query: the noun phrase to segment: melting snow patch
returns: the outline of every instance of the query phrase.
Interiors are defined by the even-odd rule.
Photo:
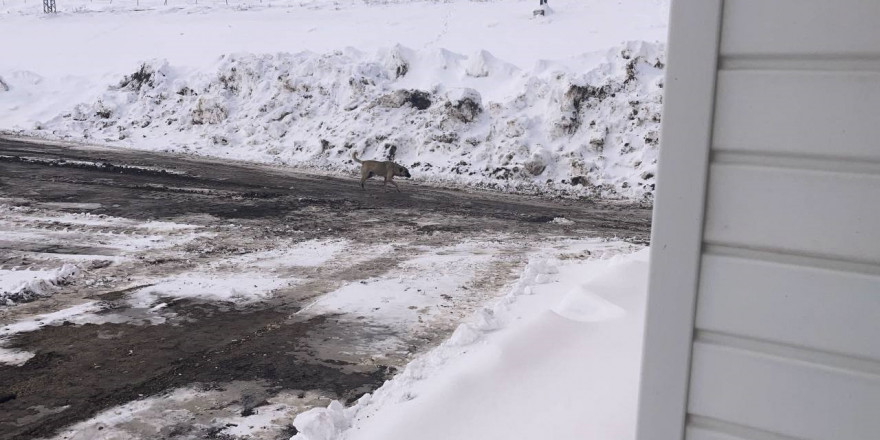
[[[15,366],[19,366],[23,365],[35,355],[35,353],[20,350],[5,348],[0,345],[0,364],[3,364]],[[0,343],[2,343],[1,339]]]
[[[226,438],[264,440],[275,439],[288,427],[293,416],[307,406],[327,402],[327,398],[318,393],[297,391],[281,392],[252,408],[244,402],[248,396],[261,396],[263,387],[247,382],[225,383],[222,389],[206,390],[195,388],[181,388],[155,396],[134,401],[106,410],[87,420],[66,428],[55,436],[53,440],[105,440],[159,438],[178,427],[185,427],[189,438]]]
[[[31,319],[17,322],[0,327],[0,363],[14,365],[22,365],[35,354],[33,353],[2,347],[8,342],[8,338],[18,333],[34,331],[44,326],[51,325],[57,325],[64,322],[69,322],[76,324],[114,322],[114,316],[100,316],[95,314],[103,309],[101,302],[93,301],[74,306],[55,312],[36,316]]]
[[[244,255],[235,261],[263,268],[308,267],[318,267],[337,257],[339,253],[347,248],[350,243],[346,240],[333,239],[329,240],[320,240],[316,239],[293,244],[290,248],[276,249],[256,252]]]
[[[440,249],[436,254],[417,257],[399,264],[393,271],[379,278],[373,278],[346,285],[321,297],[300,312],[310,314],[339,313],[367,317],[370,321],[388,325],[410,327],[426,319],[442,318],[444,311],[443,305],[448,301],[466,299],[473,294],[466,285],[475,275],[475,267],[488,263],[494,258],[490,253],[475,255],[470,252],[462,252],[461,246],[469,246],[469,243]]]
[[[17,333],[33,331],[45,325],[55,325],[67,321],[77,324],[94,322],[93,318],[93,314],[103,309],[101,302],[91,301],[64,309],[59,311],[36,316],[32,319],[2,326],[0,329],[0,338],[4,338]]]
[[[163,298],[192,298],[246,303],[266,298],[275,290],[292,285],[297,280],[245,274],[224,275],[213,273],[188,273],[162,280],[150,286],[137,290],[130,295],[129,300],[132,307],[139,308],[146,308],[153,307]]]
[[[41,297],[50,296],[62,286],[69,283],[80,274],[80,270],[77,266],[70,264],[65,264],[58,269],[49,271],[45,270],[33,271],[0,270],[0,304],[12,305],[16,303],[33,301]],[[5,286],[13,286],[9,289]]]

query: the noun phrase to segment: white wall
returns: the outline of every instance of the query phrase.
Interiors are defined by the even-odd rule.
[[[880,0],[673,0],[670,27],[667,86],[652,247],[652,265],[640,402],[639,440],[667,439],[734,440],[802,439],[855,440],[880,439]]]

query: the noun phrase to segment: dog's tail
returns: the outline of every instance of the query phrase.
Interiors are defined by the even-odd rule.
[[[355,162],[360,163],[362,163],[362,161],[358,159],[356,150],[355,152],[352,153],[352,158]]]

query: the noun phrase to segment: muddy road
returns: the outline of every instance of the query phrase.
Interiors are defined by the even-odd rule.
[[[288,424],[296,412],[334,399],[351,400],[378,387],[416,354],[435,346],[477,307],[497,296],[532,254],[562,249],[562,244],[582,237],[613,238],[646,244],[650,227],[650,207],[588,201],[554,201],[500,194],[439,189],[403,180],[400,192],[383,190],[376,179],[363,191],[355,179],[300,174],[278,167],[115,149],[66,146],[0,139],[0,282],[67,268],[72,275],[17,290],[7,281],[7,305],[0,304],[0,351],[19,360],[0,363],[0,439],[58,438],[98,438],[97,430],[112,429],[106,420],[64,431],[113,407],[187,387],[193,391],[185,400],[166,399],[161,405],[113,428],[134,438],[288,438],[295,430]],[[370,287],[418,294],[421,302],[387,294],[363,309],[346,309],[344,292]],[[240,434],[240,421],[268,407],[278,412],[277,422],[257,433]],[[167,404],[186,417],[167,417]],[[320,300],[334,294],[337,302]]]

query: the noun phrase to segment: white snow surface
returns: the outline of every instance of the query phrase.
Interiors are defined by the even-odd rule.
[[[337,174],[353,172],[352,151],[368,159],[391,159],[411,168],[414,179],[436,183],[473,185],[513,191],[643,199],[652,197],[658,145],[665,46],[666,2],[657,0],[554,1],[553,14],[533,19],[531,1],[497,2],[283,2],[185,5],[144,1],[142,5],[73,2],[57,16],[46,20],[15,1],[7,0],[7,12],[0,30],[0,39],[15,42],[0,62],[0,75],[9,90],[0,94],[0,128],[35,136],[281,164]],[[50,56],[44,53],[50,29],[52,35],[65,34],[64,46]]]
[[[631,254],[584,261],[533,260],[508,295],[493,307],[481,309],[471,322],[462,324],[448,341],[411,362],[402,373],[349,408],[335,401],[325,408],[317,408],[298,415],[293,422],[300,432],[292,440],[371,439],[467,439],[514,438],[596,440],[634,438],[637,393],[648,267],[648,249]]]
[[[247,303],[268,297],[274,290],[291,285],[295,280],[268,277],[262,274],[233,274],[197,273],[184,274],[162,280],[151,286],[140,289],[132,293],[129,300],[132,307],[141,308],[153,307],[163,298],[169,297],[176,298],[197,298],[211,300]]]
[[[476,276],[478,270],[487,266],[498,257],[499,251],[486,242],[464,242],[404,261],[383,276],[368,279],[346,285],[335,291],[324,295],[298,313],[320,315],[343,311],[348,314],[368,317],[371,323],[392,326],[416,326],[418,322],[444,316],[444,309],[448,301],[469,301],[473,295],[467,286]]]

